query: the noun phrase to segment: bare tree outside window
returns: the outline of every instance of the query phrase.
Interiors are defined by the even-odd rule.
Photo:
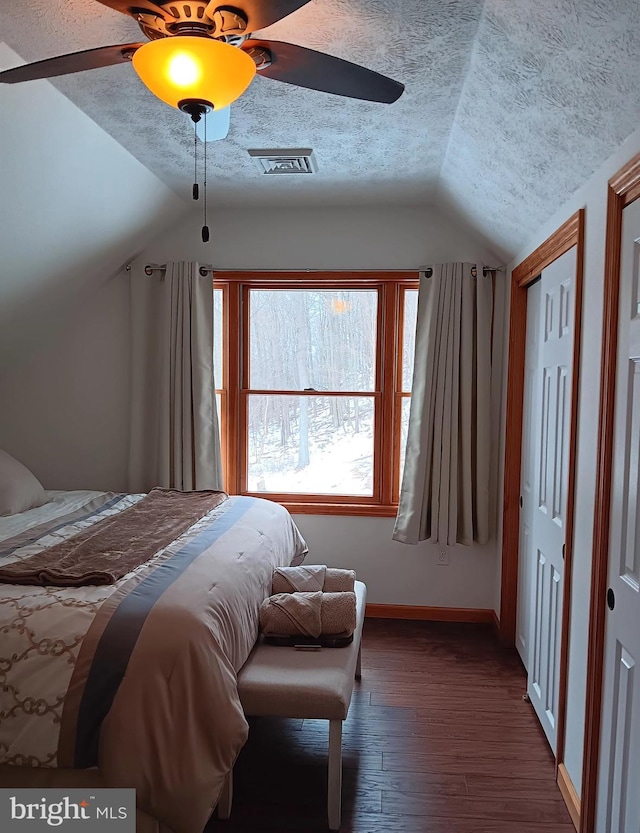
[[[399,485],[402,480],[405,459],[410,407],[414,365],[415,339],[417,316],[418,290],[410,289],[405,289],[403,293],[403,306],[402,353],[402,379],[401,390],[402,394],[400,424],[400,450]]]
[[[247,417],[248,443],[248,488],[252,491],[356,495],[373,495],[374,399],[376,368],[378,294],[376,290],[290,289],[252,289],[250,293],[249,336],[249,400]],[[349,392],[362,396],[334,395]]]

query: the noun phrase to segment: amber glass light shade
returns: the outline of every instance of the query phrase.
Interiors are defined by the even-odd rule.
[[[151,41],[141,47],[134,53],[132,61],[135,70],[145,85],[160,99],[176,109],[183,100],[194,100],[209,104],[216,110],[226,107],[240,96],[248,87],[256,72],[255,64],[251,57],[239,48],[226,43],[205,37],[185,36],[174,36]]]

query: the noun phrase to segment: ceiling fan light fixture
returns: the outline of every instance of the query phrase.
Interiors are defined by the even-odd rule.
[[[251,57],[239,48],[215,39],[193,36],[174,36],[150,41],[137,49],[132,60],[135,71],[148,89],[164,102],[176,108],[185,100],[201,102],[216,110],[226,107],[242,95],[255,76],[256,66]]]

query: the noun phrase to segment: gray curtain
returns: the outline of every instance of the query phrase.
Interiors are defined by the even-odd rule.
[[[419,291],[413,380],[405,463],[398,512],[393,534],[393,540],[411,544],[424,540],[447,545],[486,543],[489,537],[489,493],[491,428],[490,424],[492,298],[492,276],[484,276],[479,265],[477,278],[472,275],[473,263],[453,263],[434,267],[432,277],[421,274]]]
[[[133,359],[132,424],[130,466],[130,487],[135,491],[146,491],[154,485],[185,490],[222,488],[221,456],[213,368],[213,288],[211,275],[200,276],[198,263],[190,262],[168,263],[163,277],[133,277],[132,296],[133,330]]]

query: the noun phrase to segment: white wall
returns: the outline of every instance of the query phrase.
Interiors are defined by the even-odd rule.
[[[607,180],[640,150],[640,130],[637,130],[621,147],[590,179],[527,243],[512,261],[513,268],[543,242],[579,208],[586,207],[584,283],[580,377],[575,520],[572,586],[572,613],[570,627],[565,763],[570,777],[579,794],[581,789],[586,689],[586,677],[589,603],[593,534],[593,516],[597,457],[599,388],[601,356],[603,287],[606,222]]]
[[[237,210],[214,213],[210,220],[211,243],[203,245],[200,238],[202,219],[199,210],[184,219],[173,231],[156,237],[133,266],[142,281],[144,263],[163,263],[169,260],[196,259],[219,268],[340,270],[357,269],[412,269],[441,261],[462,260],[495,263],[495,254],[481,241],[438,211],[427,207],[335,209],[312,208],[289,210]],[[378,603],[479,608],[493,608],[496,561],[495,546],[451,548],[449,567],[435,566],[435,548],[423,543],[415,547],[391,542],[393,518],[302,515],[295,518],[310,545],[311,561],[355,568],[368,587],[368,601]]]
[[[212,211],[209,221],[211,240],[207,245],[201,242],[202,213],[200,207],[181,220],[178,226],[159,235],[147,247],[141,256],[141,262],[161,262],[189,257],[222,269],[290,270],[409,269],[449,260],[495,262],[495,255],[488,245],[437,210],[426,206],[377,208],[310,207],[288,209],[230,209],[218,212]],[[215,205],[215,190],[210,188],[209,205]]]
[[[0,331],[0,445],[27,464],[48,488],[126,488],[129,423],[129,304],[128,277],[120,270],[126,259],[135,255],[154,232],[185,211],[184,203],[47,81],[0,86]],[[0,69],[22,64],[20,57],[0,43]]]
[[[20,314],[10,344],[5,331],[0,349],[0,388],[2,395],[0,414],[0,445],[33,470],[46,488],[87,488],[125,490],[129,434],[129,298],[126,278],[119,276],[98,287],[86,297],[69,298],[66,310],[53,306],[50,318]]]

